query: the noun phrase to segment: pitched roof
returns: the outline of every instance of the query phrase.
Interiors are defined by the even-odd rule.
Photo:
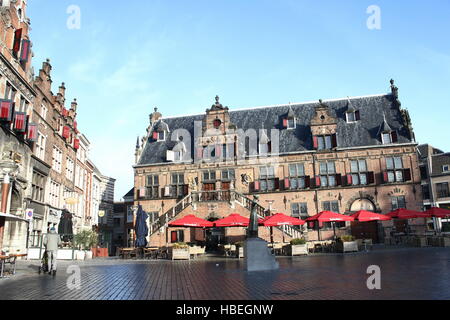
[[[398,132],[398,143],[412,143],[408,130],[402,122],[402,115],[395,102],[395,98],[390,94],[332,100],[325,101],[330,110],[330,114],[338,119],[337,128],[338,144],[339,148],[358,147],[382,145],[379,135],[380,126],[384,121],[384,116],[390,127]],[[281,154],[313,150],[313,141],[310,126],[310,121],[315,115],[315,109],[319,104],[316,102],[302,103],[238,110],[229,110],[230,121],[242,130],[254,129],[258,132],[262,129],[280,129],[280,143],[279,150]],[[171,133],[166,140],[158,142],[149,140],[144,149],[141,157],[137,165],[155,164],[166,162],[166,151],[173,149],[177,142],[171,140]],[[203,121],[205,114],[164,118],[171,131],[178,129],[186,129],[194,138],[194,121]],[[297,119],[297,125],[295,130],[283,130],[282,125],[282,120],[291,108]],[[348,109],[349,101],[360,113],[361,120],[353,123],[347,123],[345,114]],[[190,154],[194,154],[194,146],[187,146],[192,149]]]

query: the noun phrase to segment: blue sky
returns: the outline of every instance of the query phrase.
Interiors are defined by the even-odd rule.
[[[67,100],[79,99],[79,127],[92,143],[91,157],[103,173],[117,179],[116,199],[120,199],[133,185],[134,150],[137,136],[144,134],[148,124],[148,116],[156,105],[165,116],[204,112],[213,102],[216,94],[220,95],[222,103],[232,108],[239,108],[384,93],[389,91],[389,79],[394,78],[399,89],[402,103],[410,112],[418,142],[430,144],[450,152],[449,116],[450,100],[450,42],[448,36],[450,29],[450,4],[449,0],[417,1],[405,0],[373,1],[227,0],[160,0],[135,0],[131,2],[99,0],[29,0],[28,15],[31,20],[34,57],[33,63],[37,72],[46,58],[50,58],[53,68],[53,92],[63,80],[67,88]],[[366,11],[371,4],[381,8],[381,30],[368,30],[366,23],[369,16]],[[68,5],[78,5],[81,11],[81,29],[73,30],[67,29]]]

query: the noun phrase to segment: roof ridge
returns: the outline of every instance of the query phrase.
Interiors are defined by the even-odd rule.
[[[274,105],[260,106],[246,108],[236,109],[229,110],[229,114],[237,112],[255,110],[273,108],[289,107],[306,105],[311,104],[317,103],[319,100],[314,100],[312,101],[301,102],[295,103],[291,103]],[[393,95],[390,93],[382,93],[384,94],[379,94],[359,96],[340,98],[323,100],[323,103],[330,102],[334,102],[348,100],[354,100],[366,98],[380,97],[384,96],[388,96]],[[174,119],[190,117],[197,116],[203,116],[205,113],[197,113],[193,114],[174,116],[163,117],[160,119]]]

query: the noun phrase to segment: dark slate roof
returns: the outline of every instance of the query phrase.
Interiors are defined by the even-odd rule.
[[[341,148],[383,145],[378,134],[381,126],[384,122],[384,114],[391,129],[398,131],[398,143],[411,143],[409,132],[402,122],[401,112],[395,103],[395,98],[390,94],[373,96],[350,98],[352,106],[360,112],[361,121],[353,123],[346,123],[346,115],[349,105],[349,99],[323,101],[329,106],[331,115],[337,117],[338,121],[337,125],[338,147]],[[315,108],[320,104],[316,103],[304,103],[233,111],[229,112],[231,121],[237,128],[246,130],[252,128],[259,132],[259,129],[280,129],[280,153],[287,153],[313,150],[313,142],[310,126],[310,121],[315,115]],[[143,152],[138,165],[162,163],[166,162],[166,150],[172,150],[176,142],[171,141],[171,134],[169,134],[166,141],[162,142],[148,141]],[[194,137],[194,121],[202,121],[205,115],[201,114],[192,116],[164,118],[171,131],[182,128],[188,130]],[[282,120],[289,111],[290,107],[295,114],[297,126],[296,130],[286,130],[282,128]],[[194,155],[194,146],[191,146],[191,151]]]
[[[433,176],[446,175],[450,175],[449,171],[448,173],[443,171],[443,166],[450,165],[450,153],[444,153],[442,154],[433,155],[432,160],[432,174]]]
[[[429,150],[431,149],[431,154],[434,155],[441,154],[445,153],[442,150],[435,148],[428,144],[422,144],[417,147],[419,154],[419,158],[427,158]]]
[[[129,197],[134,197],[134,190],[136,189],[132,188],[128,193],[124,195],[124,198]]]

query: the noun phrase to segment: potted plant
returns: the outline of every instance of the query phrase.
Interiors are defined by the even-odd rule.
[[[308,250],[307,243],[305,239],[294,239],[290,242],[291,246],[291,254],[292,256],[299,255],[308,255]]]
[[[343,253],[350,252],[358,252],[358,244],[354,237],[350,235],[345,235],[340,237],[337,242],[337,249],[338,251]]]
[[[185,243],[175,243],[172,248],[172,260],[190,260],[189,245],[188,245]]]
[[[80,234],[75,235],[75,239],[74,239],[76,244],[80,249],[77,253],[77,260],[81,260],[92,259],[93,255],[92,248],[93,248],[97,245],[98,241],[98,235],[94,232],[90,230],[85,230],[78,233]]]

